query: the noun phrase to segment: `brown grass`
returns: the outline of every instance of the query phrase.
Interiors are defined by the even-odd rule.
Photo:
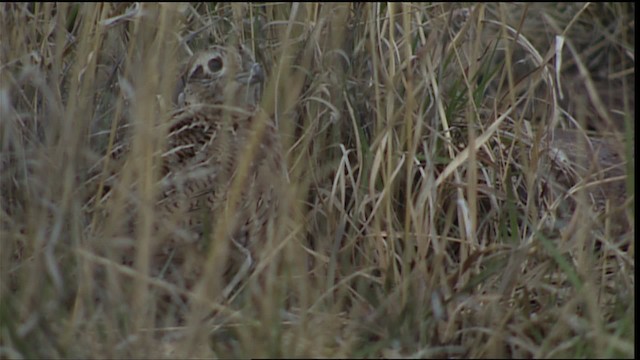
[[[634,357],[634,235],[635,25],[633,4],[396,4],[50,4],[6,4],[0,5],[0,358],[226,357]],[[192,291],[148,274],[152,254],[155,182],[154,155],[163,143],[162,122],[169,110],[179,66],[190,53],[208,45],[237,41],[250,44],[269,73],[261,107],[277,119],[286,152],[290,182],[282,200],[287,211],[270,234],[270,246],[240,290],[222,299],[225,244],[210,243],[203,285]],[[555,128],[579,128],[578,132],[613,139],[612,150],[623,162],[621,193],[594,207],[589,182],[607,179],[575,176],[573,162],[558,170],[548,155],[546,133]],[[91,167],[116,143],[125,124],[131,129],[131,166],[122,172],[123,190],[102,207],[84,205],[97,189],[87,185]],[[137,249],[132,266],[121,263],[116,253],[128,245]],[[155,306],[158,296],[174,293],[173,309]],[[121,235],[128,220],[135,219],[134,237]],[[175,323],[174,312],[186,311],[186,323]],[[141,202],[132,210],[126,205],[133,196]]]

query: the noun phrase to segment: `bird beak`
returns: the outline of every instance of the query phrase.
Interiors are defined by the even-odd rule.
[[[262,67],[259,63],[254,63],[249,71],[244,73],[238,74],[235,79],[239,82],[246,85],[253,85],[264,81],[264,71]]]

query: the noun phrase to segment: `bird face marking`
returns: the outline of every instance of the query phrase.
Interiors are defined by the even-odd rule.
[[[254,56],[248,48],[242,45],[235,47],[225,47],[216,45],[193,55],[181,80],[177,101],[179,106],[199,104],[223,104],[244,108],[248,106],[255,106],[259,100],[259,88],[265,77],[264,71],[261,65],[255,61]]]
[[[197,54],[192,58],[188,73],[188,82],[204,82],[222,79],[228,69],[226,67],[226,51],[222,48],[216,46],[208,51]]]

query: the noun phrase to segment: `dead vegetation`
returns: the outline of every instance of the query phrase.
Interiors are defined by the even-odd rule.
[[[0,5],[0,353],[3,358],[70,357],[529,357],[634,357],[634,276],[635,28],[633,4],[338,4],[7,4]],[[289,182],[282,201],[287,210],[278,226],[287,231],[273,231],[264,256],[238,290],[223,298],[225,249],[212,240],[203,254],[208,272],[193,290],[149,273],[155,209],[143,202],[132,213],[122,198],[109,202],[107,219],[85,203],[97,190],[88,184],[92,166],[112,148],[127,127],[136,147],[130,158],[133,170],[123,181],[137,184],[141,200],[154,197],[153,152],[163,146],[163,134],[153,131],[171,108],[179,69],[188,55],[213,43],[243,42],[252,48],[268,73],[260,106],[277,120],[286,151]],[[118,251],[134,245],[137,251],[131,264],[123,263]],[[132,237],[118,231],[132,218],[137,225]],[[110,231],[95,232],[97,223]]]

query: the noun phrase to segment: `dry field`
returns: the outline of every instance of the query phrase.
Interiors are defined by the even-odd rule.
[[[4,3],[0,6],[0,358],[386,357],[635,358],[635,186],[635,26],[633,3],[561,4],[349,3],[345,4],[287,3],[124,4]],[[277,125],[287,170],[278,212],[264,234],[264,248],[236,285],[229,289],[229,245],[216,218],[206,217],[203,238],[171,278],[150,271],[155,249],[157,210],[152,201],[158,190],[157,155],[166,143],[162,122],[173,107],[180,72],[188,56],[215,43],[248,45],[266,72],[260,107]],[[86,201],[105,187],[89,180],[123,136],[133,145],[119,182],[121,191],[103,205]],[[190,286],[185,280],[194,270],[198,275]],[[132,252],[130,261],[123,261],[123,249]]]

